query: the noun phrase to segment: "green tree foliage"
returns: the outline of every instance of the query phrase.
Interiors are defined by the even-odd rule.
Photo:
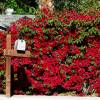
[[[92,8],[93,9],[100,10],[100,5],[99,0],[54,0],[54,5],[56,9],[57,10],[61,10],[62,8],[66,8],[70,10],[74,10],[72,9],[79,11],[77,12],[82,12],[80,11],[84,12],[88,11],[87,10]]]
[[[36,7],[37,8],[38,8],[38,4],[37,4],[36,0],[1,0],[0,3],[1,12],[2,12],[7,8],[13,8],[14,9],[16,14],[33,14]]]
[[[59,10],[57,11],[64,9],[62,8],[67,8],[69,10],[73,10],[73,9],[78,11],[79,12],[87,12],[88,10],[92,8],[93,9],[100,10],[100,1],[98,0],[52,0],[54,4],[55,10]],[[0,14],[2,11],[3,13],[5,9],[8,8],[13,8],[16,12],[16,14],[33,14],[35,9],[33,8],[38,8],[38,5],[37,0],[0,0]]]

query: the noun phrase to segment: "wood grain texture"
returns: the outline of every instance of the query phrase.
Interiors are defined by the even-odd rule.
[[[25,51],[25,54],[19,53],[16,52],[18,51],[11,49],[4,49],[4,56],[6,56],[13,57],[11,56],[16,57],[30,57],[31,54],[30,51]]]
[[[4,49],[4,55],[6,58],[6,96],[10,97],[12,93],[11,92],[11,57],[30,57],[31,56],[30,51],[25,51],[25,53],[24,54],[20,53],[19,54],[16,50],[12,49],[11,48],[11,35],[9,34],[7,34],[6,39],[6,49]]]

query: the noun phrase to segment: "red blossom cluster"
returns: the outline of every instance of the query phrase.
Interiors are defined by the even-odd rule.
[[[37,94],[47,95],[48,94],[52,94],[58,92],[60,92],[75,91],[76,95],[90,95],[95,92],[95,93],[100,94],[100,40],[100,36],[95,35],[88,32],[85,35],[86,30],[82,35],[79,29],[83,29],[81,31],[85,30],[86,29],[85,25],[81,26],[77,26],[75,22],[76,27],[72,26],[72,21],[76,21],[77,20],[79,22],[84,21],[92,21],[96,20],[96,17],[94,16],[79,14],[74,11],[70,11],[72,12],[66,13],[62,16],[58,17],[56,17],[52,15],[48,16],[44,15],[38,16],[33,20],[29,18],[22,18],[17,21],[10,26],[8,30],[8,31],[12,36],[12,47],[13,49],[14,42],[17,38],[17,35],[21,33],[24,37],[27,43],[27,50],[30,50],[32,56],[29,58],[12,58],[12,65],[14,69],[14,74],[16,74],[18,70],[20,64],[24,67],[27,77],[28,81],[33,88]],[[91,26],[96,28],[100,32],[98,24],[97,24],[93,26]],[[5,41],[4,43],[2,42],[4,45],[2,48],[6,48],[5,47]],[[0,35],[1,38],[3,36],[1,35]],[[19,85],[23,85],[25,84],[21,84]],[[89,34],[88,36],[86,35]]]
[[[0,70],[4,70],[5,68],[5,66],[3,65],[5,61],[4,60],[3,53],[3,49],[6,47],[5,38],[4,32],[0,31],[0,39],[1,37],[0,42]]]

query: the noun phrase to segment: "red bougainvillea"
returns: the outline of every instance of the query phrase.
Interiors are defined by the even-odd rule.
[[[9,32],[12,36],[12,49],[14,44],[14,43],[17,38],[18,34],[23,34],[25,41],[26,39],[27,45],[27,50],[31,51],[31,57],[29,58],[17,58],[13,57],[12,60],[12,64],[14,76],[14,82],[18,83],[19,82],[21,84],[14,85],[14,91],[16,94],[20,94],[19,90],[21,90],[23,94],[35,94],[48,95],[52,95],[55,93],[60,93],[64,92],[73,91],[78,95],[92,95],[93,93],[100,94],[100,27],[100,19],[96,17],[98,16],[93,16],[81,14],[76,13],[75,11],[70,11],[72,12],[66,13],[62,16],[57,17],[57,16],[41,14],[40,16],[35,16],[37,17],[33,20],[29,18],[25,17],[20,19],[12,24],[11,25],[8,29],[8,34]],[[4,50],[5,46],[5,43],[2,39],[2,47]],[[20,70],[24,70],[21,74]],[[21,77],[22,82],[21,82],[19,77]],[[20,75],[18,74],[19,70],[21,75]],[[23,87],[24,84],[28,84],[24,86]],[[1,38],[3,36],[1,35],[0,35]],[[18,87],[20,86],[21,88]]]

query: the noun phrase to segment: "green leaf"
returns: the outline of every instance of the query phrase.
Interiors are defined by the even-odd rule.
[[[79,46],[80,50],[83,50],[81,51],[85,50],[85,46],[81,46],[80,48]]]
[[[90,29],[89,28],[89,32],[93,35],[100,35],[100,32],[97,28],[93,27]]]
[[[75,43],[78,44],[83,42],[85,38],[84,36],[88,37],[87,36],[89,35],[83,35],[85,36],[80,35],[78,39],[75,40]]]
[[[49,29],[43,29],[43,33],[48,34],[49,34]]]
[[[73,22],[72,20],[68,26],[68,29],[70,29],[70,31],[75,31],[76,27],[77,24],[78,26],[79,21],[77,20],[73,20]]]
[[[81,45],[79,48],[82,53],[85,53],[86,52],[85,48],[86,47]]]
[[[14,74],[14,78],[18,77],[17,76],[17,74]]]
[[[80,57],[79,54],[77,54],[73,56],[73,59],[76,59]]]
[[[30,28],[28,27],[24,27],[22,31],[25,32],[29,32],[30,30]]]
[[[5,72],[2,70],[0,72],[0,76],[4,75]]]
[[[54,24],[54,20],[52,19],[50,20],[48,20],[48,24],[53,25]]]
[[[2,83],[5,84],[6,82],[6,80],[3,80]]]
[[[31,35],[35,35],[36,33],[36,31],[31,31]]]
[[[74,44],[74,40],[73,37],[69,37],[68,40],[69,45],[70,44]]]
[[[66,75],[66,80],[69,80],[70,79],[70,75]]]
[[[81,36],[84,37],[84,38],[89,36],[88,32],[85,32],[84,31],[80,32]]]

